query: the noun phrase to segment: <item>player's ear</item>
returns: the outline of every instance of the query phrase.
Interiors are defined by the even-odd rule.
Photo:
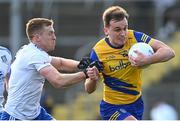
[[[39,41],[40,36],[38,35],[40,34],[34,34],[34,37],[36,41]]]
[[[109,33],[108,31],[108,28],[106,27],[104,27],[104,32],[107,37]]]

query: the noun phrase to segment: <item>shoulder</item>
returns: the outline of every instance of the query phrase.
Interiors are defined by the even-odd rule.
[[[154,39],[153,37],[152,39],[152,37],[148,35],[143,32],[132,30],[128,30],[128,39],[131,38],[133,39],[133,37],[135,41],[138,42],[143,42],[148,44],[152,42]]]
[[[31,44],[26,45],[22,46],[20,50],[16,53],[16,59],[18,59],[20,61],[27,61],[24,63],[29,63],[29,64],[42,62],[47,61],[50,59],[49,54],[44,51]]]
[[[107,47],[107,42],[106,44],[105,38],[100,39],[98,42],[97,42],[93,48],[95,50],[102,50],[102,49]]]
[[[31,57],[36,56],[40,56],[38,57],[44,56],[48,57],[49,56],[48,53],[39,48],[35,45],[31,43],[30,44],[22,46],[17,53],[17,55],[25,55]]]
[[[0,54],[2,61],[7,63],[11,63],[12,59],[12,55],[9,49],[8,49],[4,47],[0,46]]]
[[[102,46],[105,42],[105,38],[100,39],[97,43],[96,43],[94,47]]]
[[[0,50],[2,54],[3,53],[6,54],[11,55],[11,53],[9,49],[5,47],[0,46]]]

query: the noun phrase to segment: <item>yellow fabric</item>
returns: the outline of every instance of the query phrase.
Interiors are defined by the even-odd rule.
[[[132,85],[130,86],[118,86],[118,85],[115,87],[119,88],[119,87],[124,89],[124,88],[131,91],[135,91],[139,93],[136,95],[128,94],[121,91],[119,91],[115,90],[108,86],[104,83],[104,87],[103,92],[104,90],[103,97],[104,101],[105,101],[112,104],[128,104],[133,102],[137,100],[141,95],[141,88],[142,84],[141,77],[141,73],[142,69],[134,67],[131,66],[131,64],[128,59],[128,52],[130,48],[133,44],[137,43],[137,41],[134,35],[134,31],[132,30],[128,30],[128,33],[127,42],[124,47],[117,49],[119,48],[114,48],[109,45],[105,40],[105,38],[104,38],[97,42],[93,49],[95,52],[100,62],[101,61],[103,63],[104,67],[103,74],[107,76],[109,76],[118,80],[119,81],[124,82],[129,85]],[[146,40],[149,36],[142,34],[142,36],[138,39],[140,39],[145,42],[146,42]],[[149,44],[153,41],[152,37],[149,42],[148,40],[148,44]],[[116,83],[112,82],[113,85],[116,85]]]

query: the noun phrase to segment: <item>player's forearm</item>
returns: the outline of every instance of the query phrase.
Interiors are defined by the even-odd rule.
[[[8,87],[9,83],[9,77],[7,75],[5,78],[5,88],[8,93],[9,85]]]
[[[70,59],[67,59],[59,57],[52,57],[52,59],[51,63],[54,67],[60,71],[69,72],[77,72],[78,70],[77,65],[80,63],[78,61]]]
[[[161,48],[157,50],[153,56],[150,57],[152,58],[150,58],[148,63],[151,64],[163,62],[165,62],[173,58],[175,55],[174,51],[170,48],[166,47],[168,48]]]
[[[85,72],[76,72],[78,73],[68,74],[60,74],[58,78],[56,78],[54,82],[57,82],[53,84],[55,85],[54,86],[58,88],[60,88],[70,86],[78,83],[86,79],[86,77],[84,73]]]
[[[54,87],[59,88],[69,86],[80,82],[86,79],[86,74],[85,76],[84,72],[80,72],[69,74],[63,74],[58,72],[54,67],[55,66],[50,65],[45,67],[41,69],[39,70],[41,71],[39,71],[41,75],[45,77]]]
[[[93,93],[96,89],[97,81],[88,79],[86,79],[84,86],[85,84],[85,91],[89,93],[89,94]]]
[[[62,65],[61,70],[69,72],[76,72],[80,70],[78,69],[77,66],[79,63],[80,62],[75,60],[69,59],[62,59],[61,65],[61,67]]]

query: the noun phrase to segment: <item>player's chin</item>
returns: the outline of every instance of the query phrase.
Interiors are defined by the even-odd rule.
[[[121,39],[120,43],[118,43],[122,46],[124,46],[126,42],[126,40],[125,39]]]
[[[55,48],[55,44],[53,44],[51,48],[52,48],[53,51]]]
[[[51,49],[50,47],[48,52],[54,51],[55,49],[55,47],[51,47]]]
[[[125,43],[125,42],[121,40],[122,41],[119,41],[117,45],[120,47],[123,47]]]

